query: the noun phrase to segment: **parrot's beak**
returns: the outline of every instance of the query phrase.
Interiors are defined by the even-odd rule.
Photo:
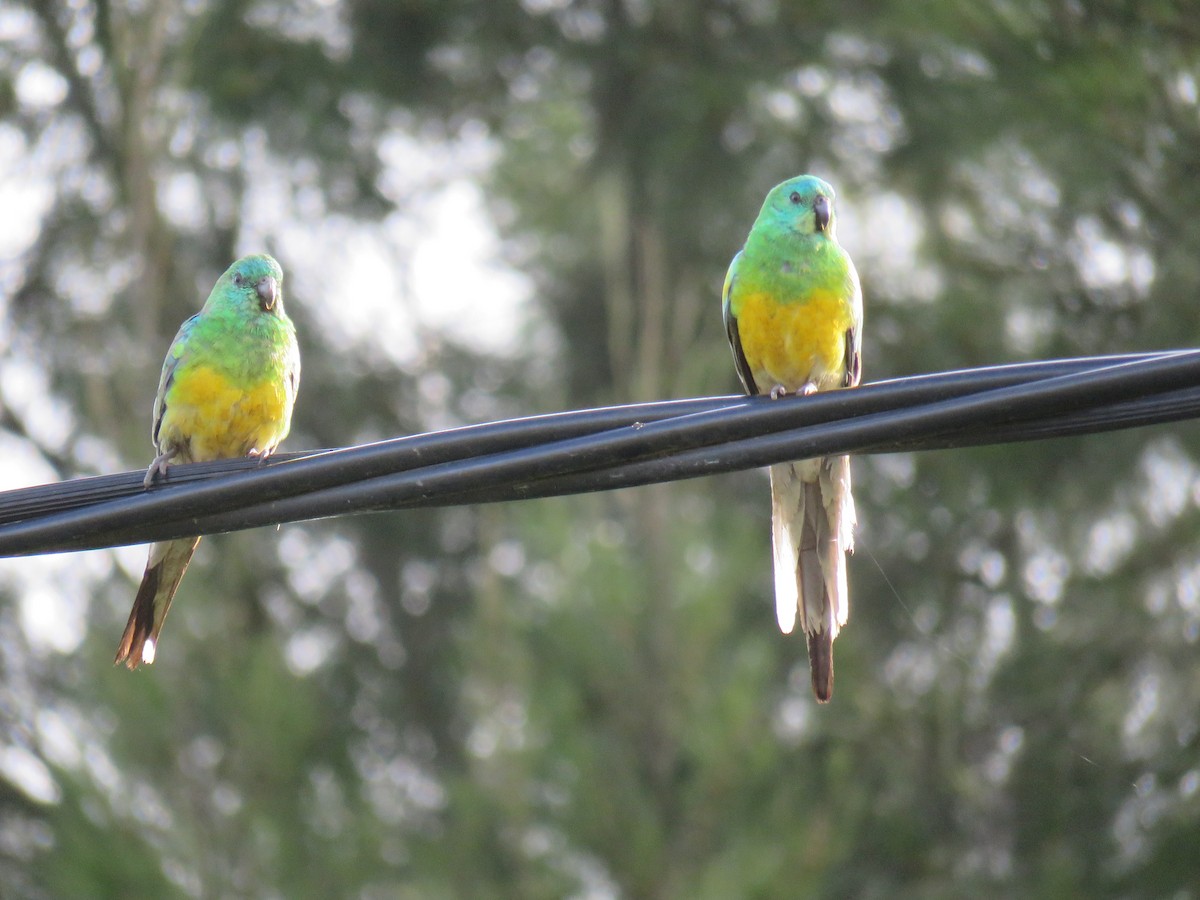
[[[829,200],[823,196],[817,196],[814,202],[813,207],[816,230],[823,233],[828,227],[830,221],[831,211]]]
[[[257,283],[256,291],[260,299],[261,305],[264,311],[271,311],[273,308],[278,298],[279,292],[278,284],[275,278],[271,276],[266,276]]]

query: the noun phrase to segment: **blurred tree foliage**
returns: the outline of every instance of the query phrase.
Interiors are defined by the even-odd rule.
[[[1200,840],[1200,511],[1196,429],[1177,427],[1031,445],[858,460],[860,540],[834,704],[811,705],[803,644],[773,632],[765,481],[757,473],[603,496],[311,524],[209,540],[184,584],[156,666],[133,676],[108,664],[140,568],[125,554],[11,562],[1,571],[0,874],[6,896],[719,897],[1195,896]],[[306,361],[291,448],[342,444],[469,421],[591,404],[730,391],[736,384],[717,313],[720,279],[771,184],[804,170],[828,176],[841,190],[842,237],[864,275],[867,379],[1009,360],[1194,344],[1192,301],[1200,283],[1200,9],[1190,3],[787,3],[776,0],[441,0],[203,0],[188,4],[0,0],[0,195],[19,213],[0,247],[0,440],[58,476],[145,464],[149,404],[166,341],[232,256],[262,246],[281,256]],[[346,284],[370,293],[340,250],[386,222],[404,221],[430,184],[398,189],[385,149],[398,138],[441,149],[482,138],[490,154],[481,182],[507,258],[535,287],[520,342],[488,353],[410,317],[417,353],[342,332]],[[28,619],[60,594],[88,611],[83,643],[30,641]],[[348,299],[379,310],[374,293]]]

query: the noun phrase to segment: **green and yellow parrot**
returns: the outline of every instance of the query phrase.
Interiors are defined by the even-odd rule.
[[[218,280],[201,311],[184,322],[166,355],[154,404],[152,438],[157,453],[144,478],[149,489],[157,475],[166,475],[168,464],[247,456],[268,457],[288,434],[300,373],[300,361],[294,326],[283,309],[283,274],[277,261],[264,253],[239,258]],[[158,637],[171,602],[200,538],[196,537],[152,544],[148,563],[114,661],[132,668],[154,661]]]
[[[837,242],[833,187],[815,176],[804,175],[783,182],[770,191],[744,245],[729,267],[723,290],[723,317],[740,379],[749,394],[769,393],[771,397],[858,386],[861,373],[862,296],[858,276],[850,257]],[[849,458],[843,455],[771,466],[772,528],[777,619],[783,634],[791,633],[798,617],[807,638],[813,690],[818,702],[827,702],[833,694],[832,642],[848,618],[846,554],[852,550],[855,518]]]

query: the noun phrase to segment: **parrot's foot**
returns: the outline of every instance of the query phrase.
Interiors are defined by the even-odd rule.
[[[248,451],[246,455],[250,458],[256,458],[260,466],[264,464],[272,454],[275,448],[272,447],[261,450],[254,448]]]
[[[808,396],[817,392],[818,388],[814,382],[808,381],[801,388],[793,392],[788,390],[788,388],[781,384],[776,384],[770,389],[769,394],[771,399],[776,400],[789,394],[792,393],[798,396]]]
[[[161,475],[165,478],[168,468],[168,462],[176,456],[177,451],[171,450],[159,454],[152,462],[149,467],[144,478],[144,488],[149,489],[153,484],[157,475]]]

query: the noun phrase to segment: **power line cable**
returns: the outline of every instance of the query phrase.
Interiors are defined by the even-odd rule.
[[[785,460],[839,453],[897,452],[1040,439],[1200,417],[1200,350],[1047,361],[902,378],[803,398],[716,397],[574,411],[472,426],[343,449],[280,455],[265,466],[245,459],[171,467],[167,482],[144,491],[141,472],[81,479],[0,494],[0,555],[23,555],[123,545],[353,513],[469,503],[496,502],[619,488],[754,468]]]

